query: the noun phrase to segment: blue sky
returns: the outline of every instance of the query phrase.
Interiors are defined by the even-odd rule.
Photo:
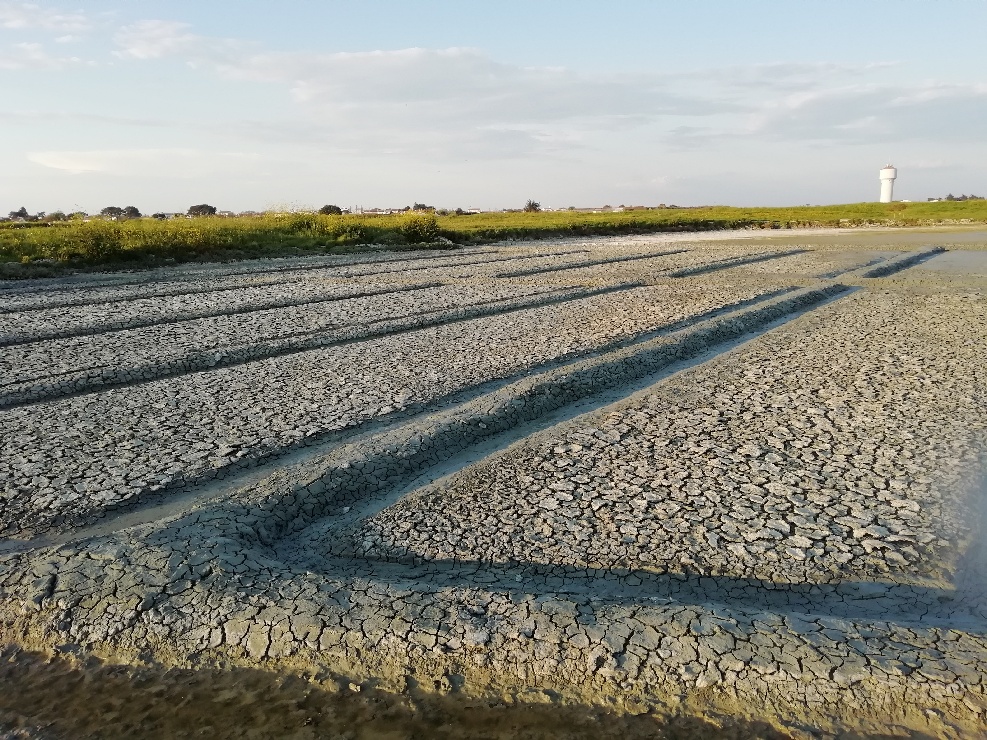
[[[135,205],[143,211],[181,210],[201,201],[234,210],[323,205],[402,206],[416,201],[448,207],[517,207],[530,197],[552,207],[612,204],[788,204],[852,202],[877,199],[879,167],[890,161],[900,168],[895,197],[922,201],[929,196],[987,191],[987,43],[987,3],[977,0],[947,2],[807,0],[724,2],[402,2],[97,1],[80,4],[0,2],[0,173],[0,210],[97,210],[107,205]]]

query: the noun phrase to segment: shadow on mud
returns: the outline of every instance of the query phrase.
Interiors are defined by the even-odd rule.
[[[247,668],[191,670],[110,665],[91,658],[85,662],[14,649],[0,651],[0,736],[3,740],[82,738],[342,738],[353,740],[547,739],[638,738],[737,740],[756,738],[779,740],[789,737],[765,723],[742,721],[712,721],[691,717],[679,717],[661,721],[650,715],[616,715],[597,709],[546,704],[508,705],[450,697],[386,693],[371,689],[350,688]]]

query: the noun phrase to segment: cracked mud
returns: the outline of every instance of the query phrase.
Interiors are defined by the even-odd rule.
[[[647,717],[656,732],[692,716],[694,736],[821,737],[847,732],[977,738],[987,730],[987,552],[983,545],[987,424],[987,251],[935,250],[937,234],[920,243],[889,232],[878,236],[779,234],[766,238],[672,236],[547,242],[402,257],[321,258],[0,285],[0,406],[0,628],[11,682],[32,698],[24,649],[130,664],[129,671],[185,670],[189,681],[227,681],[239,671],[283,672],[339,689],[426,700],[576,708]],[[25,735],[42,737],[46,711],[58,727],[88,727],[48,709],[21,714]]]

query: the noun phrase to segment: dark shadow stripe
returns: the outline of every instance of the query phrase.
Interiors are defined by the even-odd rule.
[[[588,267],[626,262],[640,260],[657,258],[687,252],[687,249],[676,250],[645,255],[634,255],[595,260],[591,260],[560,266],[555,266],[516,271],[497,273],[494,277],[501,278],[520,277],[546,273],[552,273]]]
[[[109,387],[135,386],[161,379],[245,364],[256,361],[402,334],[437,326],[510,313],[640,287],[634,284],[592,289],[570,289],[569,294],[559,295],[559,291],[527,297],[485,302],[457,308],[413,314],[407,317],[370,322],[363,325],[350,325],[354,332],[347,336],[331,335],[320,329],[305,336],[283,338],[268,342],[261,341],[221,352],[217,359],[217,350],[204,350],[177,357],[165,363],[156,363],[124,368],[114,368],[95,377],[89,377],[86,370],[78,371],[82,376],[71,389],[59,393],[58,384],[32,383],[29,389],[3,392],[0,396],[0,408],[7,408],[100,391]],[[413,319],[427,317],[423,322]]]
[[[810,251],[805,249],[793,250],[726,259],[693,267],[683,268],[665,273],[665,276],[675,278],[693,276],[730,268],[796,255]]]

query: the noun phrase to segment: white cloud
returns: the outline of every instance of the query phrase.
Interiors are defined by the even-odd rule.
[[[145,20],[122,28],[116,35],[115,40],[120,49],[115,54],[120,57],[146,60],[186,54],[194,56],[198,56],[206,39],[188,32],[190,25],[186,23],[158,20]]]
[[[71,151],[49,151],[28,153],[27,158],[35,164],[73,174],[93,173],[115,176],[138,176],[146,178],[196,178],[221,172],[229,173],[245,169],[253,169],[264,161],[264,157],[251,153],[180,149],[146,149]]]
[[[830,85],[843,78],[858,78],[863,75],[869,75],[899,66],[894,62],[877,62],[852,65],[827,62],[806,63],[802,62],[777,62],[701,69],[680,76],[684,78],[712,82],[725,92],[733,88],[740,88],[743,94],[748,94],[752,90],[782,93],[803,93]]]
[[[276,85],[287,91],[307,114],[301,122],[266,124],[245,122],[238,129],[250,136],[317,142],[341,151],[384,151],[414,155],[437,154],[477,157],[513,157],[558,152],[585,145],[586,137],[650,124],[665,116],[704,116],[750,109],[740,100],[711,98],[676,89],[676,79],[658,72],[618,76],[592,76],[557,67],[528,67],[498,62],[477,49],[456,47],[443,49],[414,48],[341,53],[269,52],[236,40],[203,37],[192,33],[188,24],[148,19],[121,29],[115,38],[120,58],[142,60],[176,58],[225,78]]]
[[[92,123],[99,124],[104,129],[108,126],[119,126],[143,128],[153,127],[160,128],[176,128],[182,125],[177,120],[158,118],[143,118],[74,112],[62,110],[34,110],[0,111],[0,122],[33,126],[42,123],[63,123],[67,125],[74,125],[80,123]],[[205,126],[199,125],[196,130],[203,130]]]
[[[88,30],[92,25],[83,11],[65,12],[44,8],[36,4],[15,2],[0,2],[0,28],[13,29],[40,29],[59,32],[76,32]]]
[[[86,63],[80,58],[75,56],[69,57],[59,57],[50,55],[40,43],[19,43],[14,45],[6,52],[0,51],[0,70],[39,69],[60,69],[68,66]]]
[[[696,148],[714,143],[742,139],[766,142],[800,142],[806,145],[819,144],[843,145],[913,141],[939,142],[979,142],[983,138],[982,121],[987,120],[987,85],[922,82],[910,86],[867,83],[823,87],[775,96],[766,96],[756,112],[727,121],[717,121],[713,124],[681,126],[669,131],[669,141],[679,148]]]
[[[866,85],[856,85],[825,90],[768,113],[755,129],[754,133],[769,138],[800,139],[806,141],[849,142],[916,139],[935,141],[981,140],[983,135],[983,121],[987,120],[987,85],[944,85],[933,83],[921,83],[910,87]]]
[[[706,146],[715,140],[741,136],[768,139],[787,136],[857,138],[882,132],[884,119],[866,105],[831,106],[842,91],[868,88],[857,81],[897,66],[893,61],[853,65],[832,63],[774,63],[699,70],[678,76],[651,70],[630,75],[589,75],[558,67],[529,67],[498,62],[478,49],[459,47],[440,49],[414,48],[341,53],[271,52],[237,40],[197,36],[188,24],[147,19],[121,29],[115,39],[119,57],[140,60],[176,58],[222,77],[281,86],[306,114],[290,122],[238,122],[230,130],[258,140],[317,144],[343,153],[376,152],[425,156],[508,158],[561,154],[595,146],[628,130],[651,128],[656,135],[679,149]]]

